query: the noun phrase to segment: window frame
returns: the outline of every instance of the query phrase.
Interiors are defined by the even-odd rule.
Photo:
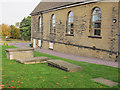
[[[74,13],[71,11],[69,11],[67,15],[67,19],[66,28],[66,36],[73,36],[74,35]],[[68,16],[70,15],[71,12],[72,14],[72,16]],[[71,20],[73,21],[68,21]],[[73,26],[71,26],[72,24]],[[69,34],[69,32],[70,32],[70,33]]]
[[[43,16],[41,16],[43,15],[39,16],[39,29],[38,27],[39,31],[39,32],[43,32]],[[41,18],[41,19],[40,20],[40,18]]]
[[[97,37],[101,37],[101,26],[103,25],[101,25],[102,19],[102,12],[100,8],[98,7],[94,7],[92,10],[91,14],[90,27],[90,36]],[[94,16],[98,15],[96,16],[101,15],[100,21],[93,21],[93,16]],[[98,8],[99,9],[101,13],[95,14],[93,14],[93,13],[96,8]],[[93,24],[97,24],[95,23],[100,24],[100,28],[92,28],[94,27]],[[95,32],[97,30],[99,30],[100,32],[99,33],[100,35],[96,35]],[[92,33],[93,31],[93,35]]]
[[[50,33],[55,33],[56,31],[56,15],[54,14],[51,15],[50,26]]]

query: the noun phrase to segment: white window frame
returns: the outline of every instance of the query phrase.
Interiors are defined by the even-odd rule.
[[[33,48],[36,48],[36,39],[33,39]]]
[[[53,42],[49,42],[49,49],[53,49]]]
[[[42,40],[38,40],[38,47],[41,47],[42,45]]]

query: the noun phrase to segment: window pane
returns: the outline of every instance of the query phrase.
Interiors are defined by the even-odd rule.
[[[93,15],[92,17],[92,21],[101,21],[101,15]]]
[[[97,35],[101,36],[100,35],[101,30],[100,32],[100,30],[95,30],[94,34]]]
[[[52,23],[55,23],[55,20],[53,20]]]
[[[54,16],[53,14],[52,19],[55,19],[55,15]]]
[[[52,18],[51,23],[51,32],[54,33],[55,33],[55,15],[53,13],[51,20]]]
[[[71,31],[70,34],[73,34],[73,29],[71,27]]]
[[[70,26],[68,26],[67,33],[68,34],[70,34]]]
[[[71,27],[73,30],[73,23],[71,23]]]
[[[68,22],[73,22],[74,20],[74,18],[70,18],[69,17]]]
[[[94,35],[94,30],[91,30],[91,35]]]
[[[41,16],[40,19],[40,25],[42,21],[42,20]]]
[[[69,17],[73,17],[74,16],[72,11],[71,13],[70,11],[69,16]]]
[[[101,28],[101,23],[93,23],[92,26],[92,28]]]
[[[93,10],[93,14],[101,14],[102,13],[100,9],[101,8],[96,8]]]
[[[41,27],[42,27],[41,23],[40,26]]]
[[[55,24],[53,24],[53,27],[55,27]]]

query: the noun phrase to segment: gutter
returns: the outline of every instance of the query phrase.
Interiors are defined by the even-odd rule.
[[[86,4],[93,3],[100,1],[103,1],[101,0],[92,0],[94,1],[90,0],[86,0],[83,2],[77,2],[75,3],[62,6],[53,8],[46,10],[34,13],[29,14],[33,16],[35,15],[42,14],[40,13],[45,13],[55,10],[59,10],[72,7]]]
[[[119,19],[118,24],[118,36],[117,47],[117,51],[115,63],[116,62],[118,61],[118,56],[119,58],[118,54],[119,56],[119,47],[120,49],[119,44],[120,40],[119,42],[120,36],[120,2],[118,2],[118,14],[119,12],[118,21]]]

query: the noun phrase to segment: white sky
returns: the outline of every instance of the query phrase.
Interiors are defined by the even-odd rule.
[[[0,24],[4,23],[7,24],[11,25],[15,25],[16,22],[20,22],[23,18],[28,16],[39,3],[41,0],[0,0]],[[63,1],[71,1],[69,0],[43,0],[44,2],[47,1],[47,2],[54,1],[58,1],[56,2]],[[106,0],[109,1],[120,1],[118,0]],[[77,0],[80,1],[84,1],[82,0]],[[73,1],[75,0],[70,0]]]
[[[20,22],[23,18],[28,16],[39,3],[41,0],[0,0],[0,24],[4,23],[7,24],[11,25],[15,25],[16,22]]]

